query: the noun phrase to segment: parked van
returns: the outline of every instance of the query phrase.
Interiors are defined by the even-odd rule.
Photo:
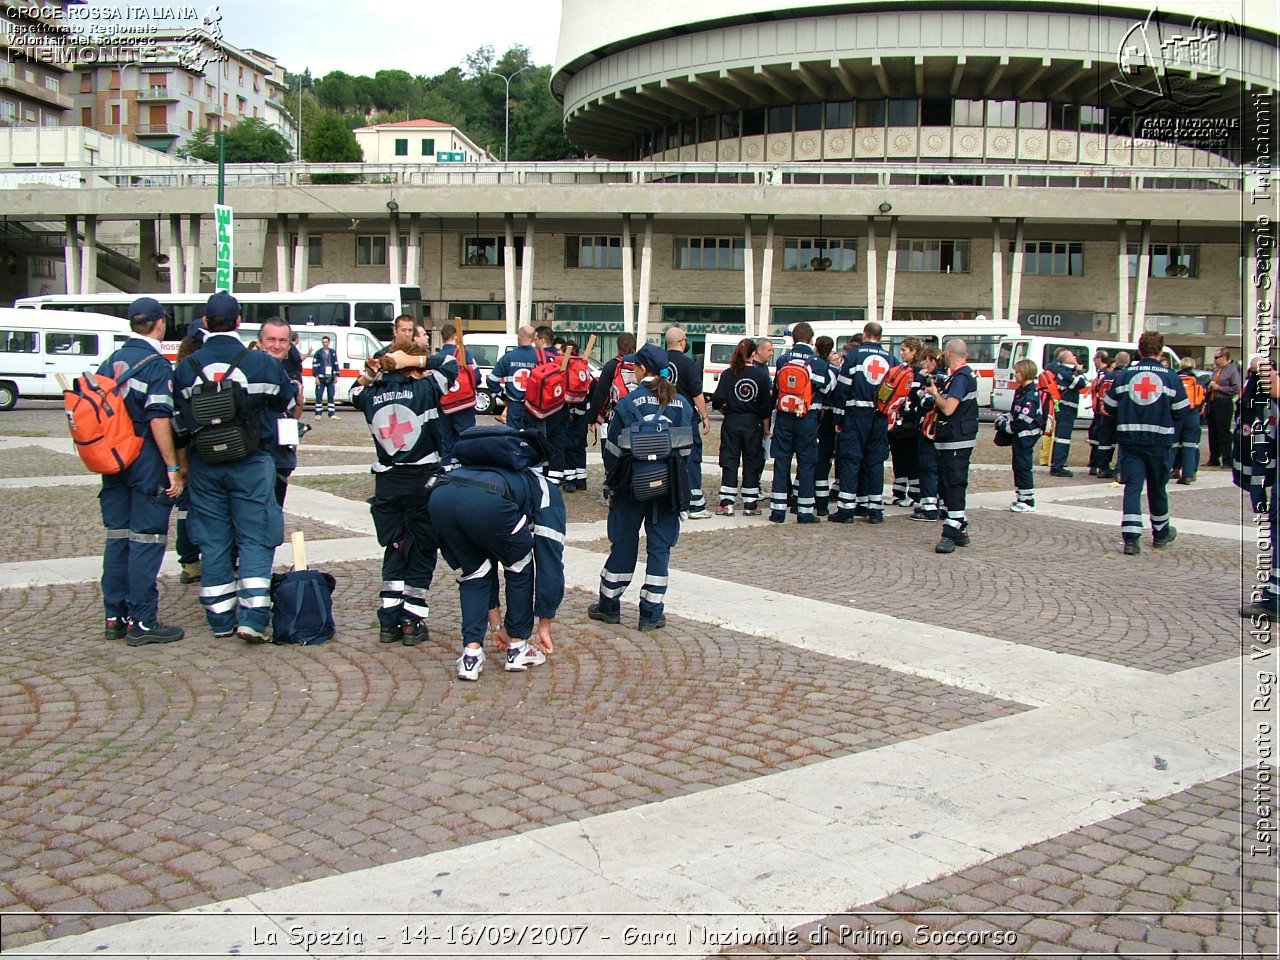
[[[0,411],[12,410],[20,397],[48,399],[61,399],[64,390],[58,380],[59,373],[74,378],[86,372],[93,372],[132,334],[126,320],[106,315],[81,312],[0,308]]]
[[[728,368],[734,351],[744,336],[733,334],[707,334],[705,338],[703,361],[703,390],[708,399],[714,392],[721,376]],[[791,345],[790,338],[782,336],[769,336],[775,347],[769,366],[771,378],[775,372],[777,360]]]
[[[1087,388],[1081,392],[1077,421],[1093,419],[1092,391],[1094,378],[1092,358],[1098,349],[1105,350],[1112,359],[1118,352],[1128,351],[1135,362],[1139,357],[1136,345],[1113,341],[1021,335],[1002,339],[998,346],[995,364],[991,406],[996,412],[1009,412],[1017,384],[1013,376],[1013,367],[1020,360],[1029,358],[1035,362],[1041,372],[1055,357],[1059,350],[1065,347],[1071,349],[1078,359],[1088,380]],[[1166,346],[1164,353],[1175,373],[1179,368],[1180,359],[1175,351]]]
[[[486,384],[487,377],[499,358],[514,349],[518,344],[517,338],[511,335],[482,333],[464,334],[464,344],[467,357],[475,362],[480,374],[480,382],[477,386],[476,406],[475,410],[478,415],[499,413],[505,404],[501,390],[491,393]]]

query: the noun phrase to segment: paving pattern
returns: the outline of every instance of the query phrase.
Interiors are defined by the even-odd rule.
[[[82,462],[75,454],[60,454],[35,446],[0,451],[0,477],[9,478],[19,478],[73,475],[86,472]]]

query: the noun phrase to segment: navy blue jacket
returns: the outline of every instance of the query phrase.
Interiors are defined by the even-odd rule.
[[[231,376],[247,388],[250,406],[259,416],[261,448],[270,452],[276,445],[277,432],[276,423],[281,414],[285,414],[296,397],[297,386],[288,376],[282,363],[261,350],[248,350]],[[183,409],[189,405],[191,392],[199,381],[197,369],[202,370],[209,380],[220,380],[237,356],[245,349],[245,345],[235,333],[209,333],[203,347],[179,363],[174,370],[174,389],[178,408]]]
[[[337,353],[332,347],[328,349],[321,347],[314,352],[312,359],[312,372],[318,382],[330,383],[334,381],[338,375],[339,367]],[[328,373],[324,373],[327,367]]]
[[[438,354],[428,359],[429,374],[419,379],[414,379],[399,371],[386,372],[380,379],[366,386],[357,385],[352,389],[350,400],[354,407],[364,414],[375,444],[378,461],[371,468],[375,474],[406,467],[438,468],[440,464],[439,417],[438,401],[455,379],[456,361],[446,363]]]
[[[504,395],[509,402],[523,403],[528,372],[539,365],[538,353],[533,344],[518,346],[498,359],[488,376],[486,382],[491,390],[504,389]]]
[[[701,418],[695,400],[703,395],[703,372],[700,366],[683,351],[667,349],[668,369],[667,379],[675,384],[678,392],[688,403],[694,423],[701,423]]]
[[[133,335],[100,365],[97,374],[117,379],[149,357],[155,357],[146,362],[129,381],[128,389],[124,396],[125,406],[135,426],[135,431],[148,444],[154,444],[154,438],[149,427],[149,420],[174,417],[173,389],[173,369],[170,363],[160,352],[158,342],[139,335]]]
[[[812,392],[811,412],[820,412],[831,404],[832,395],[836,382],[836,376],[827,361],[816,354],[809,343],[795,343],[792,348],[779,358],[773,386],[773,395],[776,404],[778,376],[784,365],[794,360],[802,363],[809,368]]]
[[[934,446],[940,451],[970,449],[975,446],[979,423],[978,391],[976,378],[971,368],[966,364],[949,373],[940,391],[941,397],[954,397],[960,401],[955,411],[950,416],[944,416],[939,408]]]
[[[1000,430],[1015,437],[1015,443],[1033,444],[1042,436],[1045,420],[1042,404],[1036,384],[1034,380],[1017,388],[1013,398],[1009,417],[997,421]]]
[[[838,381],[843,390],[846,415],[859,410],[874,412],[877,395],[885,376],[900,361],[877,342],[865,342],[846,356],[838,376]]]
[[[1055,375],[1062,397],[1062,403],[1078,405],[1081,391],[1085,385],[1086,381],[1084,374],[1058,360],[1054,360],[1047,365],[1046,369]]]
[[[714,409],[720,410],[726,415],[750,415],[763,420],[770,416],[773,408],[773,387],[769,378],[767,368],[748,363],[742,372],[736,372],[731,369],[724,371],[713,394],[711,404]]]
[[[1123,446],[1171,449],[1181,421],[1189,407],[1186,391],[1178,374],[1167,368],[1158,359],[1145,357],[1117,372],[1104,398],[1104,408],[1110,422],[1105,426],[1107,438],[1114,436],[1117,443]]]

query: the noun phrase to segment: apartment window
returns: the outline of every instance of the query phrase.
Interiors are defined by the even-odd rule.
[[[1148,276],[1154,278],[1183,279],[1191,279],[1198,277],[1199,249],[1198,245],[1154,244],[1150,244],[1150,259]],[[1128,274],[1132,279],[1137,276],[1139,244],[1128,244]],[[1185,267],[1187,272],[1183,275],[1176,268],[1180,266]]]
[[[187,77],[187,94],[190,96],[194,96],[195,82],[194,77]]]
[[[80,113],[80,125],[86,127],[93,127],[93,112],[91,107],[82,107]]]
[[[1083,244],[1078,242],[1035,241],[1024,243],[1024,253],[1023,274],[1035,275],[1083,276]],[[1010,255],[1015,251],[1015,243],[1009,242]]]
[[[108,74],[109,80],[109,90],[120,90],[120,72],[116,70],[110,70]]]
[[[741,237],[716,237],[676,237],[675,242],[675,269],[734,270],[743,270],[744,264],[745,240]]]
[[[848,272],[856,270],[857,254],[857,240],[850,238],[790,238],[785,241],[783,270],[787,271]]]
[[[308,235],[307,239],[308,245],[308,254],[307,258],[308,266],[322,266],[322,243],[323,237],[319,235]],[[290,234],[290,249],[296,250],[298,243],[298,234]],[[362,237],[358,239],[368,239]]]
[[[434,138],[423,138],[421,141],[421,156],[435,156],[435,142]]]
[[[358,235],[356,249],[356,266],[385,266],[387,262],[387,236],[379,234],[380,235]]]
[[[186,125],[187,129],[195,129],[194,115],[194,111],[187,111],[187,120]]]
[[[408,156],[408,138],[395,138],[394,151],[395,156]]]
[[[468,236],[462,238],[461,259],[460,265],[481,267],[505,266],[505,247],[497,236]],[[522,264],[523,237],[514,238],[517,252],[517,265]]]
[[[62,124],[59,116],[55,114],[47,114],[43,116],[43,126],[48,127],[58,127]]]
[[[229,109],[229,94],[224,92],[223,97],[223,101],[222,105],[224,110],[225,111]]]
[[[110,112],[110,124],[113,126],[119,126],[121,123],[121,109],[119,104],[112,104]]]
[[[622,238],[618,235],[572,235],[566,237],[566,268],[586,268],[603,269],[622,268]]]
[[[214,100],[214,93],[215,93],[213,85],[206,83],[205,86],[205,100],[210,101]]]
[[[968,273],[970,269],[970,242],[966,240],[940,240],[913,239],[903,242],[897,253],[897,270],[904,272],[953,273]]]
[[[93,90],[93,75],[92,71],[83,71],[80,75],[80,93],[91,93]]]
[[[55,262],[50,258],[36,257],[32,259],[32,276],[36,278],[51,278],[55,277]]]
[[[12,101],[0,100],[0,119],[5,119],[12,120],[16,118],[16,106]]]
[[[852,126],[853,118],[853,101],[836,101],[825,103],[825,125],[827,129],[840,128],[848,128]]]

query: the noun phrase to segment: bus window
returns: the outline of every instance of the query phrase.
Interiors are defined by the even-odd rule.
[[[308,325],[350,326],[350,309],[348,303],[333,301],[290,304],[285,307],[285,318],[293,328]]]
[[[1090,365],[1090,353],[1089,346],[1048,343],[1044,349],[1044,363],[1042,369],[1055,359],[1058,352],[1063,348],[1070,350],[1076,357],[1079,363],[1087,369]]]
[[[0,353],[39,353],[39,334],[34,331],[0,331]]]
[[[282,303],[244,302],[242,306],[242,323],[260,325],[268,319],[277,318],[283,318],[285,314],[285,307]]]
[[[971,363],[992,364],[995,360],[996,349],[1000,338],[995,336],[970,336],[964,338],[968,351],[967,361]],[[946,337],[947,342],[954,337]]]

